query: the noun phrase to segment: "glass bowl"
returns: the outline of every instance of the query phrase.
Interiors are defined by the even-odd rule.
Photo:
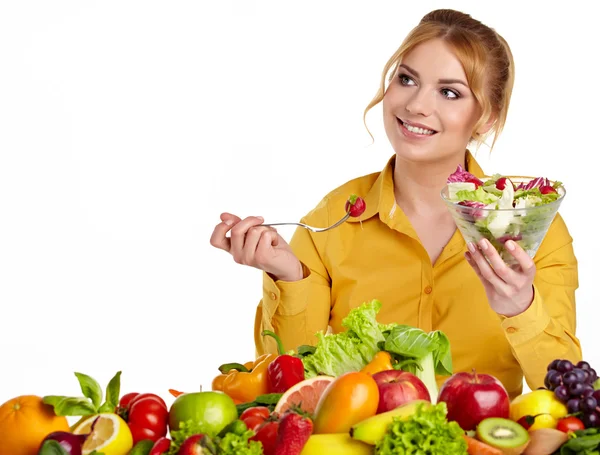
[[[505,247],[505,241],[514,240],[533,259],[548,230],[566,194],[565,187],[561,185],[557,190],[559,197],[555,200],[549,203],[533,207],[523,208],[495,209],[469,206],[454,202],[448,198],[448,185],[443,188],[441,195],[465,241],[476,243],[483,238],[488,239],[505,262],[510,265],[514,265],[518,263]],[[528,183],[532,177],[508,177],[517,186],[521,183]],[[484,178],[480,180],[484,182],[490,178]]]

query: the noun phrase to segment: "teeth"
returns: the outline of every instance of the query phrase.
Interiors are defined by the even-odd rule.
[[[411,132],[419,134],[427,135],[431,135],[435,133],[435,131],[412,126],[405,123],[403,123],[404,127]]]

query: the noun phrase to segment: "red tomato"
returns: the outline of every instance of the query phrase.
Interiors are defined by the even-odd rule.
[[[133,406],[135,402],[146,398],[152,398],[159,402],[166,409],[168,409],[166,404],[163,399],[159,396],[155,394],[149,393],[142,393],[140,394],[139,394],[135,397],[129,402],[129,407]]]
[[[260,441],[263,446],[263,451],[264,455],[274,455],[279,423],[277,417],[269,412],[269,408],[261,406],[256,406],[244,410],[240,416],[240,420],[244,421],[244,422],[249,429],[255,432],[255,435],[250,438],[250,440]]]
[[[586,428],[585,427],[582,421],[576,417],[570,416],[558,420],[556,429],[566,433],[578,430],[582,430]]]
[[[246,425],[250,430],[255,431],[257,427],[270,417],[270,412],[268,408],[261,406],[256,406],[245,409],[240,416],[240,420],[244,421]]]
[[[140,399],[137,397],[133,400],[128,412],[128,418],[127,422],[132,434],[134,440],[134,444],[143,439],[150,439],[154,441],[166,435],[169,417],[169,413],[165,405],[151,396],[147,396]]]
[[[119,407],[124,408],[128,408],[130,404],[131,401],[140,394],[136,392],[131,392],[133,393],[129,393],[122,396],[119,402]]]

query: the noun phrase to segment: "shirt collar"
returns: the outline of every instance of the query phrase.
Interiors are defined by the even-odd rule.
[[[369,191],[364,198],[366,208],[362,215],[356,218],[350,217],[346,222],[355,222],[364,221],[379,213],[381,217],[391,217],[392,213],[396,207],[394,192],[393,172],[396,158],[394,154],[389,160]],[[477,177],[483,177],[486,175],[469,150],[466,150],[466,170]]]

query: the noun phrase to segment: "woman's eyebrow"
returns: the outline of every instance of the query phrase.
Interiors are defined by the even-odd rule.
[[[468,88],[468,84],[462,80],[460,79],[441,79],[440,78],[439,83],[444,84],[459,84],[463,85]],[[405,64],[400,64],[399,67],[403,67],[404,68],[408,71],[413,74],[418,78],[420,78],[420,76],[418,72],[409,66]]]

